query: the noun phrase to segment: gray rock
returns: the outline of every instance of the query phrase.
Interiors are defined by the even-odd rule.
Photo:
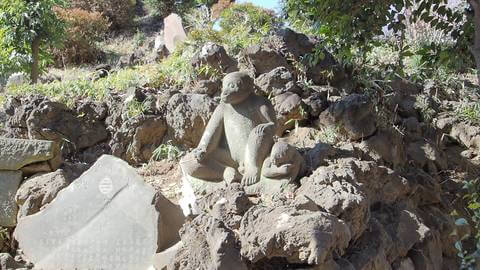
[[[234,232],[226,227],[222,222],[206,214],[201,214],[191,221],[185,224],[180,231],[183,247],[177,253],[173,263],[169,265],[168,269],[207,269],[230,270],[246,270],[247,266],[242,261]]]
[[[415,266],[412,260],[408,257],[402,259],[396,263],[394,265],[393,269],[396,270],[415,270]]]
[[[196,94],[206,94],[212,97],[216,94],[220,92],[221,88],[221,81],[213,80],[198,80],[193,87],[192,92]]]
[[[450,136],[451,136],[464,145],[469,148],[471,148],[480,149],[480,127],[476,126],[469,125],[466,123],[458,123],[454,125],[453,125],[450,132]]]
[[[329,173],[324,174],[324,168],[320,168],[314,171],[312,175],[301,179],[301,186],[296,192],[296,197],[295,201],[298,207],[314,210],[309,204],[313,202],[317,207],[316,211],[322,209],[330,214],[334,215],[346,222],[352,234],[352,239],[357,239],[365,230],[370,215],[368,198],[366,198],[366,194],[357,187],[341,179],[341,177],[334,179],[328,178]]]
[[[373,104],[366,95],[352,94],[331,105],[328,109],[320,114],[319,121],[319,125],[322,126],[338,127],[339,131],[352,140],[358,140],[372,135],[376,130],[376,121],[373,112]]]
[[[57,144],[51,141],[37,140],[10,139],[8,138],[0,138],[0,170],[18,170],[26,165],[42,161],[47,161],[52,159],[60,154],[60,150]]]
[[[267,73],[262,74],[255,79],[255,84],[261,89],[265,96],[276,96],[286,92],[292,92],[299,93],[300,90],[295,83],[295,79],[291,72],[287,68],[282,66],[274,69]]]
[[[359,146],[360,149],[367,154],[380,165],[387,165],[396,169],[404,167],[407,161],[407,155],[405,147],[405,143],[402,135],[395,131],[379,129],[375,135],[361,142]]]
[[[421,242],[427,235],[431,233],[429,228],[425,226],[413,212],[406,210],[399,211],[395,211],[389,218],[385,215],[376,215],[382,218],[381,222],[384,224],[386,230],[389,234],[393,241],[393,244],[386,254],[388,261],[392,262],[399,257],[405,257],[415,244]],[[394,216],[394,220],[392,223],[392,216]],[[425,269],[424,267],[419,269]]]
[[[314,84],[319,85],[325,85],[329,84],[335,86],[348,87],[344,84],[350,83],[345,72],[343,68],[327,50],[323,49],[321,52],[324,58],[319,58],[317,63],[313,65],[308,62],[307,58],[304,58],[303,63],[307,68],[306,73],[306,77],[310,79]]]
[[[15,195],[20,184],[22,180],[22,175],[21,171],[0,171],[0,226],[7,227],[14,227],[17,223],[17,214],[18,208],[15,202]]]
[[[28,269],[23,267],[19,263],[17,263],[11,255],[7,253],[0,253],[0,269],[4,270],[23,269]]]
[[[293,54],[297,58],[298,58],[308,53],[312,52],[315,46],[316,41],[304,34],[295,32],[289,28],[283,28],[278,31],[276,35],[280,36],[287,50]]]
[[[170,98],[167,107],[166,119],[168,127],[169,136],[173,139],[174,142],[188,147],[193,147],[197,146],[208,122],[217,104],[214,100],[206,95],[194,94],[176,94]]]
[[[112,155],[119,157],[127,161],[131,164],[136,164],[147,163],[151,158],[155,149],[162,143],[167,130],[167,127],[164,115],[164,110],[161,108],[157,108],[157,102],[164,97],[154,95],[138,88],[129,89],[127,98],[121,103],[113,102],[108,106],[111,108],[123,108],[120,110],[112,110],[111,114],[105,121],[112,133],[112,137],[108,143],[111,150]],[[133,116],[129,115],[129,105],[131,101],[136,101],[142,103],[143,113]]]
[[[285,206],[275,207],[253,206],[245,215],[242,220],[239,232],[242,245],[241,252],[244,257],[254,263],[266,258],[280,257],[284,258],[290,263],[323,264],[331,259],[332,253],[343,254],[351,238],[351,234],[348,227],[345,223],[334,216],[323,212],[303,210],[297,210],[293,207]]]
[[[254,45],[245,49],[245,55],[255,69],[255,74],[260,74],[267,73],[278,67],[289,67],[286,59],[278,52],[273,49],[269,48],[264,48],[259,45]]]
[[[346,254],[346,257],[352,264],[356,270],[392,270],[391,265],[386,256],[386,249],[392,245],[393,245],[393,241],[378,220],[372,218],[368,224],[368,228],[362,236],[362,237],[355,241],[355,249]]]
[[[83,117],[69,109],[63,104],[56,102],[47,101],[41,103],[31,111],[26,120],[29,138],[38,139],[43,139],[55,141],[61,144],[65,144],[65,142],[69,142],[70,151],[81,150],[92,146],[107,139],[108,135],[106,128],[100,121],[84,121]]]
[[[128,146],[126,156],[127,154],[127,160],[137,163],[144,162],[148,162],[152,156],[155,149],[160,145],[167,130],[165,120],[159,117],[147,116],[141,124],[137,126],[133,135],[131,144]]]
[[[318,92],[311,92],[306,98],[302,99],[306,106],[306,109],[309,115],[313,118],[315,118],[319,116],[321,112],[328,108],[327,94],[324,98],[324,93]]]
[[[114,157],[104,155],[90,169],[66,188],[59,192],[55,200],[37,214],[21,218],[14,232],[14,236],[27,257],[40,269],[120,269],[147,269],[152,265],[155,252],[164,250],[175,244],[179,240],[178,231],[183,223],[183,215],[180,209],[145,183],[127,163]]]
[[[237,66],[238,64],[236,60],[229,56],[224,48],[220,45],[210,42],[205,43],[198,53],[194,55],[191,63],[196,69],[200,69],[208,64],[208,68],[213,69],[211,72],[220,73],[218,74],[234,72],[238,70]],[[210,79],[210,74],[198,74],[203,79]]]
[[[60,169],[54,172],[35,176],[28,179],[21,184],[16,194],[15,199],[19,209],[18,218],[37,213],[44,206],[52,201],[56,196],[58,192],[69,185],[70,181],[66,179],[64,171]]]
[[[416,167],[421,168],[426,168],[426,171],[431,173],[435,175],[440,171],[447,170],[447,160],[445,156],[434,144],[422,139],[423,140],[413,142],[408,145],[407,150],[408,157],[409,161],[416,165]]]
[[[273,100],[274,108],[277,114],[278,128],[278,134],[281,135],[287,130],[292,129],[300,122],[304,120],[308,117],[306,112],[301,98],[296,94],[289,92],[284,93],[274,97]]]
[[[241,219],[244,214],[252,205],[248,198],[248,196],[239,183],[232,183],[226,187],[215,191],[206,195],[206,196],[199,198],[197,205],[199,209],[208,213],[215,218],[223,222],[229,229],[235,230],[239,228]]]

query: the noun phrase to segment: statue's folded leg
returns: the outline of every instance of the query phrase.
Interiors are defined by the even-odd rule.
[[[200,162],[196,160],[192,153],[187,154],[180,162],[180,165],[184,173],[193,177],[203,180],[207,181],[218,182],[223,181],[223,176],[225,168],[229,166],[234,166],[233,162],[226,151],[227,150],[217,149],[202,161]]]

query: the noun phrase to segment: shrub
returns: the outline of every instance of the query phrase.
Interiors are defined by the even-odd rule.
[[[220,17],[220,22],[221,32],[225,39],[227,50],[235,55],[242,50],[242,49],[254,44],[260,43],[262,39],[266,37],[280,25],[280,20],[275,15],[273,11],[256,6],[250,3],[243,4],[234,4],[223,11]]]
[[[103,14],[108,19],[111,24],[111,29],[118,29],[127,27],[131,25],[134,17],[135,8],[136,0],[72,0],[72,8],[78,8],[92,12],[99,12]]]
[[[145,0],[146,5],[151,11],[154,15],[162,18],[167,17],[170,13],[184,14],[196,5],[196,1],[194,0]]]
[[[109,25],[108,21],[98,12],[91,12],[76,8],[71,9],[57,9],[56,11],[59,17],[67,23],[66,40],[63,48],[53,50],[55,58],[57,64],[62,63],[70,63],[77,64],[94,62],[99,56],[101,52],[96,46],[95,42],[100,40],[107,32]]]

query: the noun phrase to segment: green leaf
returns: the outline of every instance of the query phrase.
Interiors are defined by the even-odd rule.
[[[472,210],[475,210],[480,208],[480,203],[478,202],[474,202],[476,203],[472,203],[468,205],[468,208]]]

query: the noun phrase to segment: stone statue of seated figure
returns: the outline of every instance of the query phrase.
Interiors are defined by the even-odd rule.
[[[198,146],[183,158],[180,164],[184,173],[198,179],[211,182],[223,182],[225,172],[231,175],[233,170],[236,180],[240,181],[245,186],[251,186],[260,180],[263,162],[268,155],[274,142],[273,137],[277,128],[275,113],[271,101],[255,94],[253,81],[245,72],[233,72],[225,76],[222,85],[221,100],[208,123]]]
[[[303,158],[297,150],[292,146],[285,142],[279,141],[274,144],[272,148],[270,156],[266,158],[263,164],[262,175],[265,177],[270,179],[287,180],[287,182],[291,182],[295,181],[298,176],[305,170],[305,162]]]

